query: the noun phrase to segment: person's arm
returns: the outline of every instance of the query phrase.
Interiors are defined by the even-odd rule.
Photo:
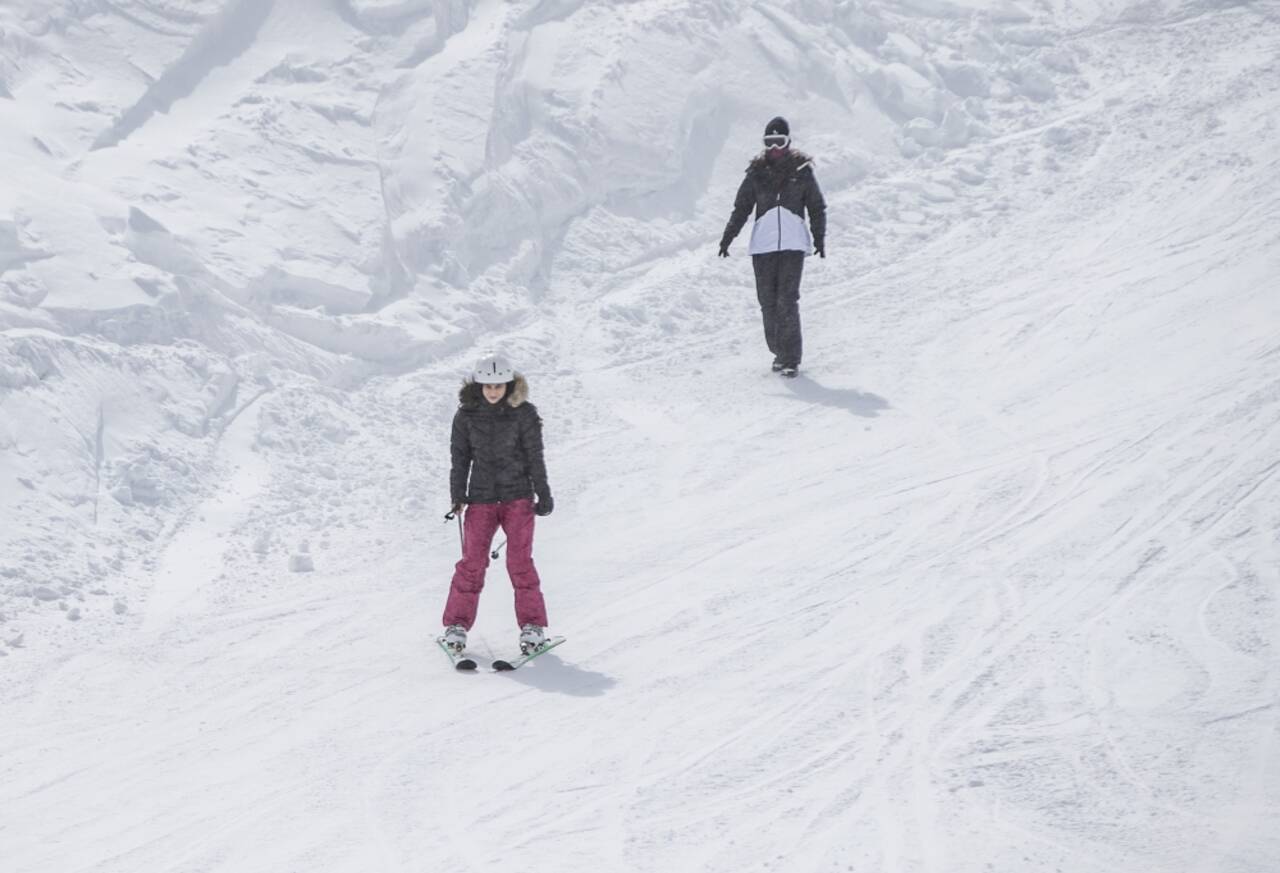
[[[805,208],[808,213],[815,252],[821,257],[825,258],[826,208],[826,203],[812,167],[809,167],[809,179],[805,194]]]
[[[468,433],[462,412],[460,411],[455,414],[452,425],[450,451],[451,455],[450,490],[452,506],[456,512],[465,501],[467,485],[471,461],[471,450]]]
[[[724,231],[720,244],[720,256],[728,256],[728,247],[744,226],[755,204],[755,192],[751,176],[749,172],[744,178],[737,193],[732,213]]]
[[[522,417],[522,426],[520,432],[521,443],[529,466],[529,473],[537,500],[537,511],[539,515],[549,515],[554,504],[549,485],[544,455],[544,449],[541,419],[535,408],[530,405],[527,412]]]

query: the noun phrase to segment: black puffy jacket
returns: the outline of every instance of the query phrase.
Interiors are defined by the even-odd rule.
[[[541,502],[551,498],[544,458],[541,421],[535,406],[527,402],[528,385],[518,374],[503,400],[492,405],[484,399],[481,384],[466,382],[459,393],[459,408],[453,419],[451,438],[451,499],[453,504],[495,503],[537,496]]]
[[[801,151],[791,151],[777,161],[770,161],[762,154],[751,161],[736,195],[732,212],[721,239],[721,247],[727,247],[737,236],[754,210],[755,217],[759,219],[776,207],[781,207],[802,220],[807,213],[812,234],[812,243],[819,248],[824,248],[826,227],[826,203],[813,171],[813,159]]]

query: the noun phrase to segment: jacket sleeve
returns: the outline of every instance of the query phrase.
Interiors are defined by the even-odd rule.
[[[458,505],[465,502],[468,479],[472,457],[469,436],[463,415],[461,411],[455,414],[452,425],[450,451],[451,450],[450,492],[452,505]]]
[[[826,205],[824,197],[811,167],[810,166],[808,183],[805,190],[805,207],[808,214],[814,245],[821,248],[825,244],[826,221]]]
[[[754,185],[749,172],[744,177],[736,195],[733,210],[724,231],[721,242],[721,246],[726,246],[733,241],[745,224],[755,204],[755,196]]]
[[[529,472],[535,494],[539,500],[545,500],[550,494],[548,479],[545,463],[541,418],[534,407],[528,405],[527,411],[522,418],[520,437],[522,445],[529,467]]]

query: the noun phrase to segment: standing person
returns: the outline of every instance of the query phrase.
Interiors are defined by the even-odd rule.
[[[720,242],[719,257],[728,257],[730,244],[741,230],[754,206],[756,216],[749,244],[767,346],[774,356],[772,370],[790,378],[796,376],[801,362],[802,342],[799,309],[799,290],[805,259],[810,250],[825,259],[826,204],[813,172],[813,159],[792,147],[789,126],[785,118],[776,117],[767,123],[763,139],[764,151],[750,162],[735,199],[733,210]],[[803,219],[807,212],[813,236]]]
[[[500,525],[507,536],[507,571],[513,586],[521,649],[525,652],[544,644],[547,618],[539,577],[532,559],[534,517],[550,515],[554,505],[545,469],[541,420],[534,405],[527,401],[529,390],[526,380],[500,355],[481,359],[459,393],[459,407],[452,422],[450,487],[453,513],[465,512],[462,559],[457,562],[443,616],[445,645],[460,653],[466,646],[466,634],[475,621],[494,534]]]

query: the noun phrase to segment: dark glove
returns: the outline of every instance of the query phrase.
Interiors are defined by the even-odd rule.
[[[537,516],[547,516],[551,514],[554,508],[554,500],[549,492],[537,497],[534,510]]]
[[[824,241],[819,240],[814,242],[814,253],[825,260],[825,246]]]
[[[729,257],[729,243],[722,241],[719,248],[719,257],[725,258]]]

